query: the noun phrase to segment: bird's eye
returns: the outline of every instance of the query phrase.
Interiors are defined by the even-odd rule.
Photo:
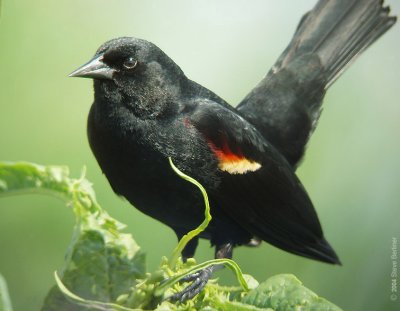
[[[124,68],[130,70],[136,67],[137,63],[138,63],[137,60],[133,60],[135,59],[131,57],[127,59],[126,59],[123,64]]]

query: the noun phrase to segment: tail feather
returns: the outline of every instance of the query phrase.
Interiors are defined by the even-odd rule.
[[[315,247],[311,247],[306,251],[310,254],[313,254],[309,257],[313,259],[314,259],[328,263],[340,265],[342,265],[342,264],[339,258],[334,250],[326,240],[325,238],[321,238],[323,239],[319,240]]]
[[[326,73],[326,87],[327,89],[356,58],[360,54],[374,42],[396,22],[396,17],[389,15],[390,11],[389,7],[382,7],[382,1],[371,0],[361,1],[353,1],[343,0],[337,1],[323,0],[318,2],[315,8],[308,14],[303,19],[298,28],[290,45],[281,58],[280,66],[284,67],[294,59],[300,55],[308,53],[317,54]]]
[[[328,76],[326,89],[330,86],[356,58],[360,54],[373,43],[396,22],[396,17],[389,17],[388,15],[390,11],[388,7],[381,7],[380,10],[376,8],[372,8],[368,10],[365,10],[360,18],[360,22],[358,28],[356,28],[352,34],[350,31],[350,36],[345,40],[341,50],[338,51],[338,57],[333,57],[335,52],[331,53],[327,68]],[[372,3],[375,7],[379,5],[378,3]],[[327,53],[329,56],[329,49]]]

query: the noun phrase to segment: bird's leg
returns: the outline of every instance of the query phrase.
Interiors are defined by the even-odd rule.
[[[198,237],[195,237],[191,239],[185,247],[182,252],[182,258],[183,262],[186,262],[188,258],[193,258],[195,253],[195,251],[198,245]]]
[[[202,291],[209,280],[212,277],[213,273],[223,268],[223,265],[219,264],[215,264],[207,267],[199,271],[189,275],[181,279],[180,282],[193,282],[180,292],[173,295],[169,298],[170,300],[183,302],[192,298]],[[228,258],[232,258],[232,254],[233,246],[231,243],[224,243],[226,244],[216,245],[215,256],[216,259]]]
[[[231,243],[224,243],[226,244],[217,245],[215,251],[215,259],[221,259],[225,258],[230,259],[232,258],[233,248],[233,244]]]
[[[198,245],[198,237],[194,237],[187,243],[181,254],[183,262],[186,262],[188,258],[193,258],[195,253],[195,251]],[[176,229],[175,232],[179,241],[181,240],[186,233],[186,231],[184,231]]]

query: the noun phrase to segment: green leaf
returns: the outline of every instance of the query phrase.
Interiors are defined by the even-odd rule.
[[[96,201],[94,193],[90,183],[83,176],[78,179],[70,179],[67,167],[42,166],[28,163],[0,163],[0,195],[12,195],[26,193],[41,193],[48,194],[64,200],[72,209],[75,215],[76,221],[71,244],[67,252],[64,265],[60,271],[62,282],[67,289],[83,299],[107,302],[116,301],[119,296],[125,294],[138,284],[139,280],[145,277],[145,259],[143,253],[130,235],[120,232],[125,226],[111,217],[102,209]],[[56,285],[47,296],[42,310],[82,310],[81,306],[69,301],[67,296]]]
[[[29,163],[19,162],[21,163],[0,163],[0,195],[12,195],[28,193],[40,193],[52,195],[63,200],[67,200],[71,199],[71,182],[68,178],[68,167],[52,166],[41,166]]]
[[[340,311],[341,309],[324,299],[320,297],[310,290],[303,286],[301,282],[294,276],[289,274],[283,274],[281,275],[277,275],[270,278],[248,293],[241,302],[243,303],[262,308],[271,308],[276,311],[298,311],[302,310],[313,311]]]
[[[67,167],[43,166],[27,163],[0,163],[0,196],[28,193],[39,193],[48,194],[63,200],[71,207],[76,219],[72,241],[67,252],[64,265],[56,275],[56,283],[47,296],[42,310],[111,310],[132,311],[145,310],[197,310],[210,311],[214,310],[271,311],[309,310],[314,311],[336,311],[340,309],[306,288],[292,275],[277,275],[260,284],[253,277],[243,274],[238,266],[234,261],[227,259],[212,260],[197,264],[194,259],[190,259],[184,264],[180,258],[180,253],[188,241],[204,230],[211,219],[207,195],[203,187],[195,180],[179,171],[170,160],[171,166],[179,176],[195,184],[203,194],[206,208],[204,222],[197,228],[188,233],[179,243],[170,259],[163,257],[159,269],[152,273],[145,273],[145,259],[143,253],[130,235],[122,232],[124,225],[111,217],[98,205],[90,183],[83,177],[76,179],[70,178]],[[170,302],[164,298],[183,289],[187,285],[178,283],[182,277],[214,264],[223,264],[235,273],[241,287],[226,287],[218,285],[216,280],[211,280],[202,292],[193,299],[182,304]],[[12,311],[4,281],[0,276],[1,311]]]
[[[97,310],[128,311],[139,311],[142,309],[132,309],[121,306],[113,303],[109,303],[89,300],[87,299],[83,299],[80,297],[72,293],[67,289],[59,278],[57,274],[58,273],[55,273],[55,277],[57,284],[57,285],[61,292],[67,296],[70,300],[75,302],[78,305],[91,309]]]
[[[11,302],[8,291],[7,285],[5,280],[3,276],[0,273],[0,311],[12,311],[12,307]]]

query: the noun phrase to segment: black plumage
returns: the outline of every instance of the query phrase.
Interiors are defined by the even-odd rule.
[[[88,135],[91,148],[115,192],[129,200],[136,208],[170,226],[179,237],[195,227],[203,220],[203,200],[194,186],[180,179],[169,166],[168,157],[172,158],[177,167],[203,184],[210,196],[213,220],[201,237],[208,239],[215,245],[217,257],[230,257],[234,246],[252,243],[256,239],[264,240],[291,253],[330,263],[339,264],[339,259],[324,237],[317,215],[310,199],[294,171],[304,152],[305,145],[317,122],[323,97],[327,89],[351,61],[395,23],[395,17],[389,17],[389,8],[383,8],[381,2],[374,0],[345,1],[341,0],[320,0],[314,9],[303,17],[291,42],[268,74],[235,109],[214,93],[187,78],[179,67],[168,56],[152,43],[134,38],[118,38],[105,43],[98,50],[94,58],[70,75],[94,78],[95,99],[90,111],[88,122]],[[174,298],[185,299],[198,293],[214,270],[207,269],[193,277],[201,279]],[[183,252],[184,257],[193,256],[197,243],[194,239]]]

